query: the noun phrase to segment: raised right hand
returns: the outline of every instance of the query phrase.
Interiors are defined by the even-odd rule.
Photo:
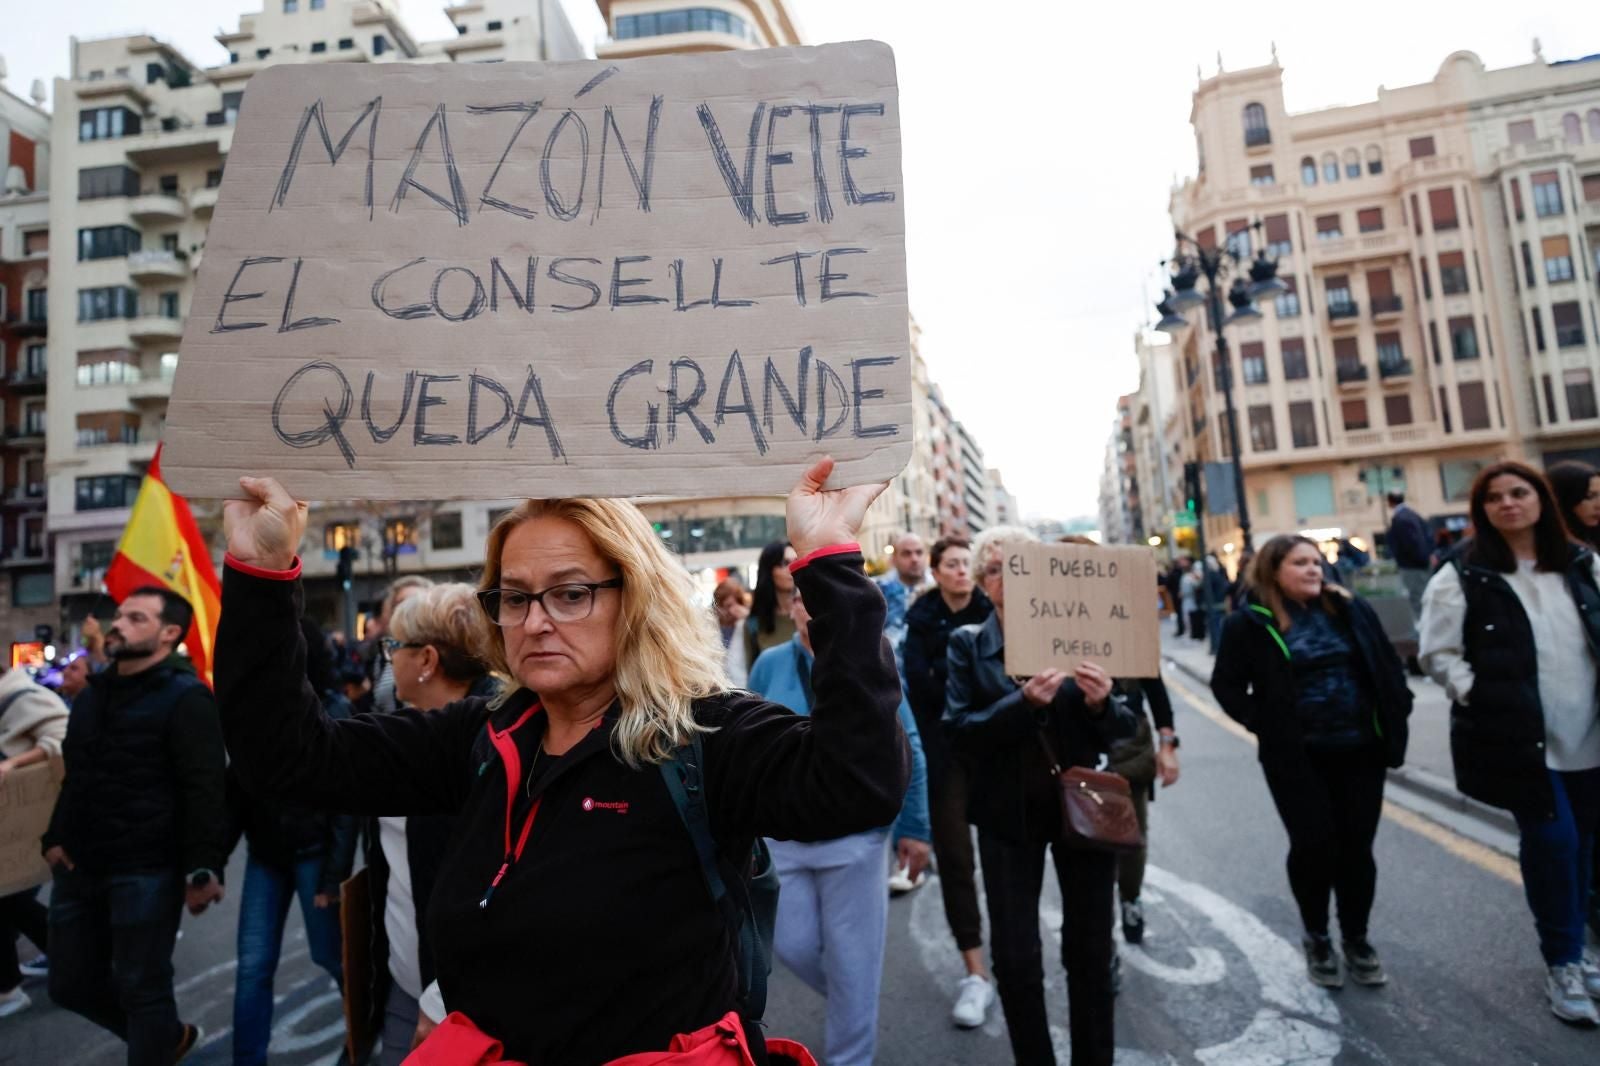
[[[1029,678],[1022,688],[1022,695],[1027,702],[1038,707],[1046,706],[1052,702],[1061,686],[1068,677],[1065,673],[1056,669],[1047,669],[1041,673]]]
[[[307,504],[293,499],[274,478],[240,477],[240,486],[250,498],[243,500],[229,500],[224,503],[224,523],[228,552],[238,561],[264,569],[287,570],[291,568],[307,524]]]

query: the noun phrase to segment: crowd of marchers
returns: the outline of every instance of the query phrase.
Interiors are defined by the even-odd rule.
[[[266,1062],[285,921],[298,901],[310,956],[346,993],[349,1062],[683,1065],[814,1062],[811,1050],[762,1028],[773,959],[826,998],[821,1061],[849,1066],[875,1060],[890,897],[937,890],[964,975],[950,990],[952,1042],[1000,1009],[1018,1063],[1055,1062],[1039,913],[1045,869],[1054,868],[1064,911],[1059,945],[1074,1066],[1111,1066],[1120,971],[1116,940],[1142,942],[1145,847],[1103,848],[1065,824],[1059,770],[1104,767],[1121,776],[1146,842],[1149,802],[1180,779],[1179,736],[1162,679],[1113,677],[1095,663],[1021,679],[1006,674],[1003,544],[1033,535],[1015,526],[937,540],[896,537],[888,574],[870,578],[856,537],[878,486],[828,490],[826,461],[807,473],[788,498],[788,539],[765,548],[750,583],[731,573],[704,608],[689,575],[633,504],[614,500],[527,500],[494,525],[477,585],[396,580],[359,645],[347,647],[306,619],[297,553],[307,510],[271,478],[246,478],[226,511],[227,548],[213,692],[178,651],[193,611],[168,588],[131,593],[58,694],[14,669],[0,678],[0,776],[60,756],[66,776],[40,852],[53,870],[47,905],[32,890],[0,900],[0,1018],[30,1006],[24,982],[43,978],[50,999],[126,1041],[128,1062],[167,1066],[201,1046],[205,1034],[178,1014],[172,956],[183,909],[199,916],[231,890],[240,894],[231,1046],[235,1063]],[[1449,693],[1458,788],[1514,814],[1550,1008],[1567,1023],[1595,1025],[1600,972],[1587,945],[1600,815],[1600,477],[1592,470],[1498,464],[1482,471],[1471,489],[1472,535],[1442,552],[1401,498],[1386,541],[1416,607],[1418,661]],[[1162,584],[1177,625],[1217,641],[1212,689],[1222,709],[1256,735],[1265,782],[1288,836],[1287,883],[1301,915],[1307,979],[1326,987],[1391,981],[1368,918],[1380,883],[1373,852],[1387,770],[1404,762],[1412,697],[1403,660],[1372,609],[1309,538],[1277,535],[1252,552],[1231,582],[1214,560],[1173,568]],[[224,883],[231,853],[244,840],[243,884]]]

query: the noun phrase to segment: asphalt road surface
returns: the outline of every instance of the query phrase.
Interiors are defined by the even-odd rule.
[[[1543,995],[1543,970],[1514,862],[1392,802],[1378,836],[1379,888],[1371,932],[1392,977],[1387,989],[1316,990],[1304,977],[1296,915],[1283,872],[1286,843],[1248,741],[1217,722],[1215,707],[1195,682],[1168,672],[1183,743],[1183,779],[1152,806],[1152,859],[1146,895],[1147,933],[1143,949],[1122,946],[1124,982],[1117,1006],[1118,1066],[1564,1066],[1600,1062],[1600,1032],[1566,1028],[1549,1014]],[[935,888],[932,884],[893,903],[880,1020],[880,1064],[1003,1064],[1011,1061],[999,1007],[981,1029],[958,1032],[948,1022],[949,1001],[961,973]],[[230,895],[220,909],[185,921],[176,956],[181,1014],[205,1026],[208,1041],[190,1061],[202,1065],[229,1062],[236,898]],[[297,913],[291,917],[279,983],[271,1061],[291,1066],[334,1063],[343,1031],[333,984],[309,963]],[[106,1066],[121,1061],[120,1046],[88,1023],[52,1006],[37,982],[35,1008],[0,1023],[0,1064]],[[780,966],[773,976],[768,1014],[772,1029],[821,1050],[823,1003]],[[1067,1063],[1066,990],[1057,952],[1046,946],[1046,969],[1060,1061]],[[1059,898],[1048,877],[1040,920],[1049,946],[1061,923]],[[241,862],[237,856],[228,881],[238,885]]]

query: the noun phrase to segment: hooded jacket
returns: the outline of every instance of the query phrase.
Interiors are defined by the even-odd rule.
[[[1244,609],[1230,613],[1224,622],[1210,687],[1224,711],[1259,738],[1259,759],[1264,763],[1297,759],[1305,749],[1301,729],[1295,709],[1296,689],[1290,650],[1269,609],[1251,593]],[[1363,599],[1341,596],[1334,599],[1336,617],[1350,633],[1359,665],[1371,685],[1375,706],[1371,710],[1373,728],[1383,747],[1387,766],[1402,766],[1408,742],[1408,723],[1413,696],[1405,680],[1404,669],[1374,610]]]

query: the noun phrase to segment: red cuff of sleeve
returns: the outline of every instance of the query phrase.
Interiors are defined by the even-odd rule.
[[[275,570],[262,568],[246,563],[227,553],[224,559],[225,565],[247,575],[268,580],[291,581],[301,577],[302,565],[300,557],[296,555],[292,568],[285,570]]]
[[[862,551],[858,542],[826,546],[815,550],[788,565],[791,573],[796,572],[813,562],[819,559],[835,555],[854,553],[859,555]]]

